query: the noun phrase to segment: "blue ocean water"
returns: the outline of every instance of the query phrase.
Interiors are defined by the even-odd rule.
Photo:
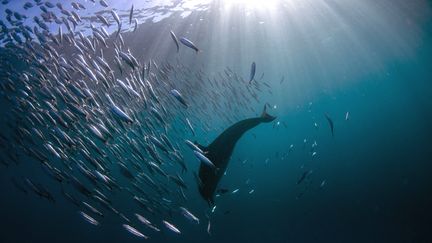
[[[175,198],[200,218],[200,225],[194,225],[176,211],[147,216],[161,228],[161,232],[154,232],[143,226],[138,229],[151,238],[142,240],[123,229],[124,220],[102,207],[104,217],[98,218],[99,226],[90,225],[78,213],[79,209],[62,196],[62,187],[71,187],[69,182],[58,183],[40,169],[40,163],[25,155],[17,154],[19,164],[7,159],[10,147],[14,148],[20,142],[11,138],[6,145],[2,144],[2,159],[10,162],[8,166],[0,165],[0,188],[1,242],[137,242],[141,241],[156,242],[431,242],[432,214],[431,151],[432,91],[431,85],[432,41],[431,3],[427,1],[351,1],[323,1],[319,3],[294,1],[270,1],[266,7],[255,2],[256,8],[241,2],[235,4],[219,1],[190,10],[177,2],[153,9],[156,17],[180,6],[184,9],[158,21],[141,22],[136,32],[125,32],[123,36],[126,48],[143,63],[153,60],[162,67],[164,62],[182,64],[176,67],[179,88],[196,89],[189,109],[197,112],[189,115],[197,133],[194,137],[181,119],[181,111],[173,114],[168,135],[176,131],[175,142],[183,145],[183,140],[188,139],[207,145],[228,126],[239,120],[260,115],[265,102],[271,104],[268,112],[278,117],[273,123],[260,125],[247,133],[238,141],[226,173],[218,187],[230,190],[216,198],[214,213],[199,194],[193,172],[198,171],[199,163],[188,148],[181,149],[189,171],[182,176],[188,187],[185,202]],[[241,97],[210,96],[208,91],[218,89],[205,80],[220,79],[227,67],[247,81],[252,61],[257,63],[256,79],[263,91],[258,93],[259,101],[250,100],[250,107],[245,107]],[[25,194],[11,183],[11,179],[29,178],[47,187],[56,199],[54,203],[35,195],[29,188]],[[127,217],[132,218],[135,212],[145,213],[123,188],[109,194],[116,206]],[[1,134],[8,138],[14,133],[11,122],[16,107],[6,99],[15,93],[3,89]],[[1,63],[2,79],[13,77],[10,70],[26,71],[29,67],[12,58],[13,52],[3,45]],[[169,34],[170,30],[193,41],[202,50],[198,54],[182,45],[179,54]],[[128,185],[128,180],[122,177],[117,167],[112,167],[110,175],[122,185]],[[180,235],[170,232],[161,224],[161,220],[172,222],[182,231]],[[224,111],[213,107],[230,103],[235,109]],[[334,136],[332,136],[325,113],[334,121]],[[181,170],[177,167],[164,167],[170,174]],[[196,79],[205,85],[187,86]],[[106,56],[115,52],[112,47],[104,51]],[[225,78],[222,85],[239,80]],[[183,80],[187,72],[193,73],[188,80]],[[135,112],[149,116],[147,110]],[[210,234],[207,229],[209,220],[211,224]],[[195,72],[206,78],[196,78]],[[128,16],[121,16],[125,24]],[[231,90],[237,90],[236,82]],[[156,131],[164,133],[159,126]],[[173,110],[179,107],[166,106]],[[124,158],[132,159],[127,153]]]

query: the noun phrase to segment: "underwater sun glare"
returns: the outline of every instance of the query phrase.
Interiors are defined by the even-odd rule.
[[[226,8],[239,7],[243,8],[247,10],[256,10],[260,11],[261,10],[265,10],[274,9],[280,1],[281,0],[221,0],[222,3]]]

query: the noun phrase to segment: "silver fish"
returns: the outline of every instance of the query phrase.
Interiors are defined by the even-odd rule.
[[[178,234],[181,234],[181,231],[175,226],[169,222],[168,222],[164,220],[162,221],[165,226],[170,230]]]
[[[198,218],[190,212],[190,211],[183,207],[180,207],[180,210],[183,215],[188,219],[194,222],[194,223],[199,224],[199,218]]]
[[[100,0],[100,5],[102,5],[104,7],[108,7],[108,5],[104,0]]]
[[[129,19],[129,24],[133,23],[132,22],[133,13],[134,9],[134,8],[133,4],[130,10]]]
[[[200,52],[200,51],[193,42],[184,37],[181,37],[180,40],[181,43],[186,46],[196,51],[196,53]]]
[[[134,235],[141,238],[148,239],[149,237],[143,234],[139,231],[133,227],[127,224],[123,224],[122,226],[129,232]]]
[[[177,54],[179,51],[179,45],[178,40],[176,36],[173,31],[170,31],[171,38],[172,38],[175,44],[177,49]]]
[[[250,75],[249,84],[254,80],[256,69],[256,65],[254,61],[251,65]]]
[[[217,169],[215,165],[214,166],[213,162],[204,155],[198,151],[194,151],[194,155],[202,162],[213,169]]]
[[[186,145],[187,145],[194,151],[198,151],[199,153],[204,154],[204,152],[200,149],[202,148],[200,148],[195,144],[189,140],[185,140]]]
[[[96,226],[99,225],[99,222],[87,214],[81,211],[79,213],[85,220],[91,224]]]
[[[111,104],[111,110],[113,113],[114,114],[123,121],[130,123],[133,123],[133,119],[117,106],[113,104],[112,106]]]
[[[172,89],[170,92],[177,100],[187,108],[188,106],[188,105],[183,97],[179,91],[175,89]]]

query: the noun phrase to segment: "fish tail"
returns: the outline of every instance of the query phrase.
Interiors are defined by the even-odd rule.
[[[261,115],[261,117],[263,121],[263,122],[267,123],[272,121],[276,119],[276,117],[274,116],[269,115],[266,110],[267,109],[267,105],[264,105],[264,107],[263,111]]]

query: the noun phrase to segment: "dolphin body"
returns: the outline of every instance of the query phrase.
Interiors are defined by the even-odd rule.
[[[216,169],[213,168],[203,163],[200,164],[198,180],[199,191],[201,195],[209,204],[209,205],[214,203],[214,193],[218,184],[218,183],[225,171],[237,141],[241,138],[244,133],[262,123],[268,123],[276,119],[276,117],[269,115],[266,111],[266,105],[260,117],[251,118],[240,121],[231,126],[219,135],[211,144],[206,147],[198,144],[196,144],[204,153],[207,158],[215,165]]]

